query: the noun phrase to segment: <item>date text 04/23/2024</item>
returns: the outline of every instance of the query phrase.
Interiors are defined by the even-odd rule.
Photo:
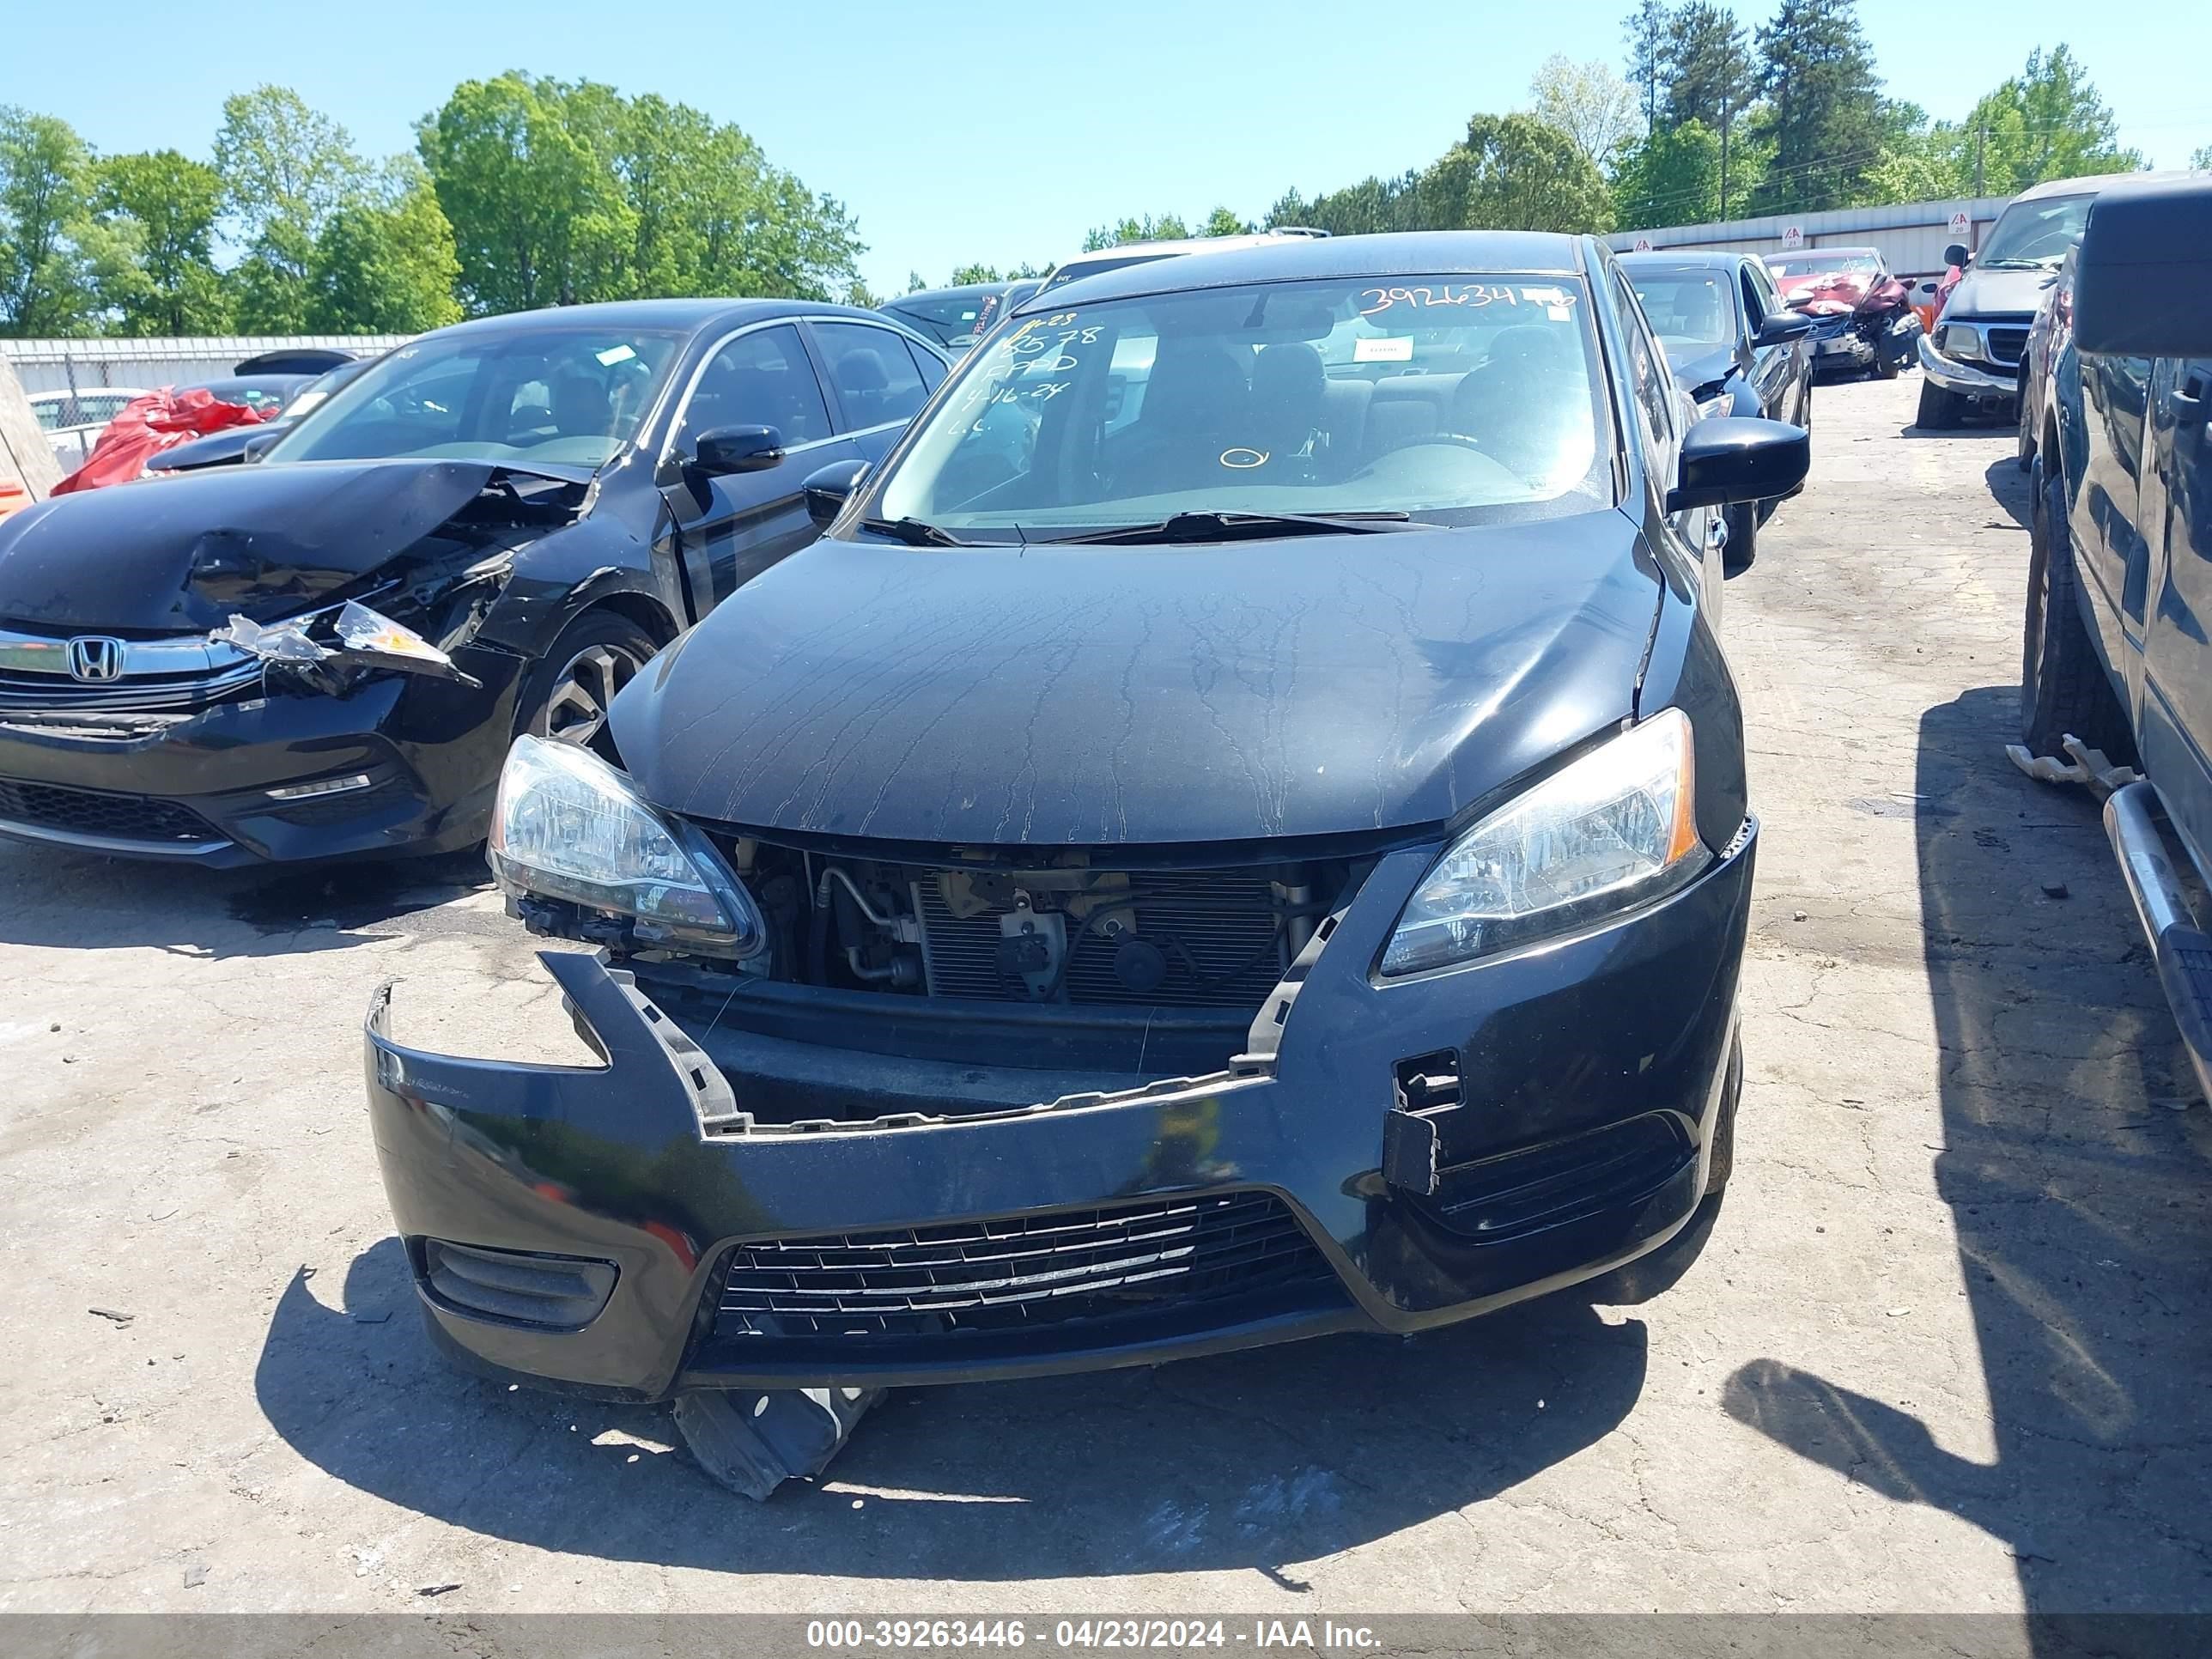
[[[1168,1650],[1245,1648],[1260,1650],[1305,1650],[1366,1651],[1381,1646],[1382,1639],[1370,1626],[1332,1620],[1110,1618],[1061,1619],[1047,1625],[1015,1619],[939,1618],[921,1620],[810,1620],[805,1629],[809,1648],[832,1650],[914,1650],[1038,1647],[1042,1650]]]

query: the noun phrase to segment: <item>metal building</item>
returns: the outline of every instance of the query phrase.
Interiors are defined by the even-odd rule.
[[[1944,271],[1943,249],[1955,240],[1973,249],[2011,198],[1995,197],[1788,214],[1721,222],[1616,232],[1605,240],[1616,252],[1695,247],[1763,254],[1827,245],[1870,245],[1881,248],[1893,272],[1908,279],[1939,276]]]
[[[0,358],[10,362],[25,392],[87,392],[109,386],[143,390],[228,375],[237,363],[260,354],[289,348],[317,347],[334,349],[358,356],[381,353],[415,337],[404,335],[368,336],[28,338],[0,340]]]

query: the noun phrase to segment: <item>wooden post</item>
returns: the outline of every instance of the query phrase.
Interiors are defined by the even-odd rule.
[[[36,501],[45,500],[63,475],[47,434],[40,428],[11,363],[0,357],[0,483],[21,485]]]

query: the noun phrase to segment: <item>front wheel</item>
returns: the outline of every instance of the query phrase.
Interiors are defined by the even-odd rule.
[[[2035,457],[2037,444],[2026,392],[2026,377],[2024,370],[2015,401],[2016,423],[2016,465],[2022,472],[2030,472]]]
[[[2062,756],[2066,737],[2075,736],[2121,765],[2132,763],[2136,751],[2125,714],[2087,632],[2067,522],[2063,483],[2039,459],[2033,465],[2034,495],[2024,631],[2021,707],[2022,741],[2033,756]]]
[[[651,635],[629,617],[607,609],[586,611],[568,623],[533,670],[520,705],[517,730],[539,738],[580,744],[612,759],[611,745],[606,726],[608,708],[615,696],[659,647]]]
[[[1875,377],[1882,380],[1895,380],[1900,374],[1900,357],[1886,335],[1875,342],[1875,358],[1873,371]]]
[[[1915,423],[1920,429],[1931,431],[1956,429],[1961,423],[1964,399],[1929,380],[1923,380]]]

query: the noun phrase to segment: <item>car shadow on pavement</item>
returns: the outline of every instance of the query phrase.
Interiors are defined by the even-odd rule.
[[[1559,1297],[1412,1341],[1341,1336],[1134,1371],[896,1392],[870,1415],[818,1484],[792,1483],[760,1505],[714,1486],[681,1449],[666,1409],[562,1401],[449,1371],[422,1329],[402,1246],[386,1238],[351,1262],[342,1293],[301,1271],[276,1306],[255,1376],[259,1405],[281,1438],[315,1467],[392,1504],[470,1531],[578,1556],[743,1572],[985,1582],[1243,1567],[1301,1591],[1301,1565],[1482,1501],[1588,1448],[1620,1424],[1640,1395],[1647,1363],[1646,1328],[1634,1318],[1608,1325],[1583,1298]]]
[[[345,948],[400,931],[394,924],[486,888],[490,881],[481,852],[345,865],[213,871],[111,858],[71,850],[0,842],[0,944],[83,948],[151,946],[177,954],[209,958],[301,954]]]
[[[2029,474],[2020,467],[2015,455],[1991,462],[1984,470],[1984,482],[1994,501],[2007,514],[2014,526],[2024,531],[2032,529],[2033,500]]]
[[[1917,863],[1925,967],[1940,1051],[1942,1147],[1935,1156],[1936,1188],[1950,1208],[1988,1407],[1994,1459],[1946,1448],[1916,1415],[1770,1357],[1739,1369],[1723,1395],[1728,1412],[1809,1459],[1887,1497],[1947,1510],[2000,1539],[2015,1559],[2028,1611],[2195,1611],[2212,1608],[2212,1516],[2203,1502],[2204,1390],[2212,1327],[2212,1133],[2088,793],[2031,782],[2006,763],[2001,746],[2016,732],[2016,687],[1977,688],[1923,714],[1917,746]]]

